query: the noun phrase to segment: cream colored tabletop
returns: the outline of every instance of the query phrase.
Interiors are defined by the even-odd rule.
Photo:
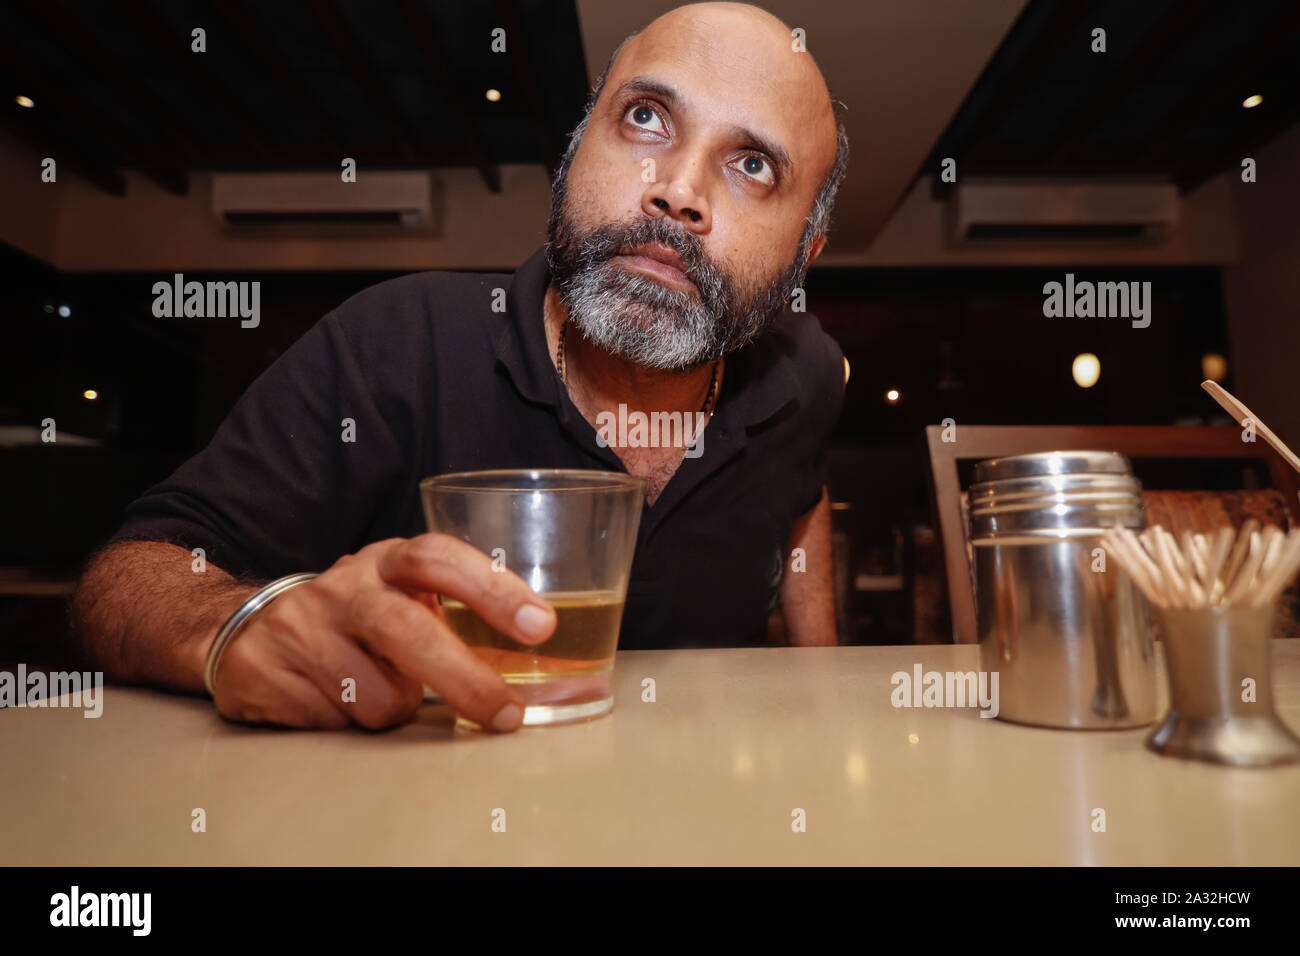
[[[209,701],[127,688],[107,688],[99,720],[72,708],[0,710],[0,863],[7,864],[1291,864],[1300,863],[1300,768],[1236,770],[1159,757],[1142,747],[1147,730],[1091,732],[1038,729],[978,717],[976,710],[892,708],[890,675],[899,669],[974,670],[978,665],[975,647],[900,646],[629,652],[618,656],[615,712],[591,723],[498,736],[455,731],[447,708],[429,703],[414,722],[392,732],[299,732],[238,726],[221,720]],[[1282,719],[1300,729],[1300,642],[1276,642],[1276,685]],[[642,702],[642,680],[654,678],[656,701]],[[206,832],[192,832],[193,809],[205,811]],[[1094,831],[1095,809],[1105,810],[1105,832]],[[796,810],[803,810],[806,830],[795,832]]]

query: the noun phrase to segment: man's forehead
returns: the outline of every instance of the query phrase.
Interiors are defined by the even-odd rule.
[[[833,154],[834,121],[828,93],[817,68],[807,53],[796,51],[791,34],[775,17],[736,15],[723,6],[704,5],[680,8],[658,19],[630,41],[613,68],[605,89],[613,92],[629,79],[646,76],[677,91],[687,108],[704,117],[754,129],[780,139],[798,161],[811,162],[827,150],[817,139],[828,137]]]

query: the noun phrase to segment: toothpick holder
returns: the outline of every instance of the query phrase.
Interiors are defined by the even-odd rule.
[[[1169,712],[1147,741],[1148,748],[1165,755],[1244,767],[1269,766],[1300,761],[1300,739],[1280,720],[1274,709],[1271,667],[1272,630],[1277,606],[1153,609],[1160,621],[1170,700]]]

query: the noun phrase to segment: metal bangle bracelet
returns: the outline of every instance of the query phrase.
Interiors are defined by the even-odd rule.
[[[254,613],[288,590],[318,576],[316,572],[301,572],[282,577],[264,586],[248,598],[226,621],[218,631],[208,653],[204,674],[204,682],[209,695],[215,697],[214,685],[218,665],[225,649],[240,629]]]

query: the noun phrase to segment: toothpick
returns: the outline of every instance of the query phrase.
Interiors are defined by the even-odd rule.
[[[1203,586],[1208,587],[1210,583],[1207,579],[1208,570],[1206,560],[1197,544],[1193,535],[1190,531],[1184,531],[1182,536],[1183,540],[1183,552],[1190,563],[1195,574],[1196,580]]]
[[[1271,570],[1280,556],[1285,542],[1285,536],[1281,530],[1275,526],[1270,526],[1264,533],[1264,557],[1261,567],[1261,574],[1265,574]]]
[[[1210,592],[1207,596],[1207,600],[1212,604],[1217,602],[1217,596],[1221,596],[1223,587],[1221,576],[1225,563],[1232,548],[1235,537],[1233,529],[1229,527],[1220,528],[1215,537],[1207,564],[1208,586]]]
[[[1249,553],[1233,583],[1224,596],[1225,603],[1232,604],[1241,603],[1250,591],[1264,557],[1263,540],[1262,536],[1259,532],[1255,532],[1250,535],[1249,544]]]
[[[1190,563],[1183,553],[1174,535],[1157,525],[1156,530],[1159,536],[1164,539],[1164,545],[1168,550],[1177,570],[1185,583],[1193,578],[1193,569]]]
[[[1186,608],[1189,604],[1189,598],[1186,579],[1180,574],[1166,535],[1160,527],[1156,525],[1154,538],[1160,557],[1159,565],[1165,574],[1173,606]]]
[[[1129,529],[1121,528],[1117,530],[1117,536],[1130,556],[1130,562],[1134,564],[1151,584],[1151,590],[1148,595],[1158,606],[1165,607],[1170,606],[1170,597],[1166,590],[1162,574],[1159,569],[1142,547],[1137,536]]]
[[[1259,528],[1259,522],[1255,519],[1251,518],[1244,523],[1237,535],[1221,578],[1223,585],[1223,597],[1232,586],[1238,573],[1248,554],[1252,532]]]
[[[1271,570],[1264,575],[1253,596],[1251,603],[1256,606],[1266,605],[1277,601],[1300,569],[1300,532],[1293,531],[1286,537],[1281,554],[1275,562]]]
[[[1112,531],[1103,536],[1102,541],[1103,545],[1119,566],[1152,603],[1164,606],[1163,598],[1157,585],[1151,580],[1141,562],[1131,550],[1134,546],[1118,533]],[[1136,546],[1136,552],[1141,553],[1141,546]]]

